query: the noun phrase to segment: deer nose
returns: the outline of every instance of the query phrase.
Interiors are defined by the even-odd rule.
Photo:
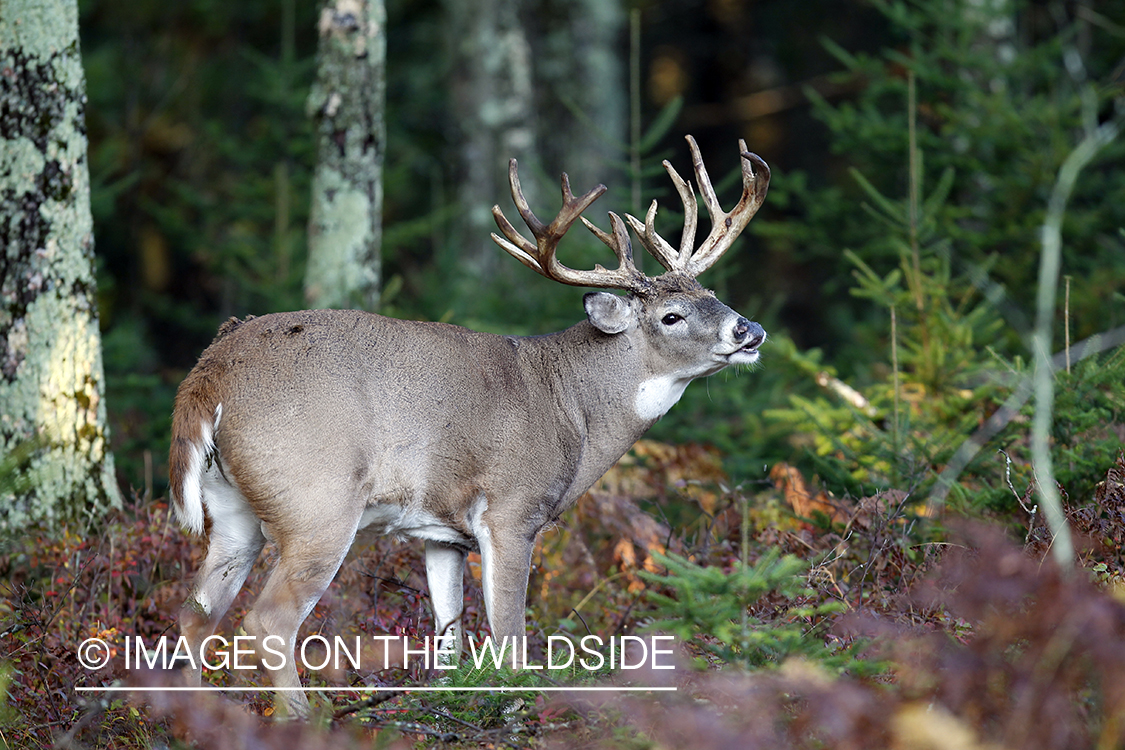
[[[764,329],[758,324],[740,317],[736,322],[733,332],[736,343],[741,343],[745,342],[743,348],[750,349],[755,349],[764,341],[765,335]]]

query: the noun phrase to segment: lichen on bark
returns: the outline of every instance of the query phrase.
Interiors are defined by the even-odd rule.
[[[76,0],[5,0],[0,6],[0,454],[3,458],[0,486],[0,531],[18,530],[31,523],[90,518],[121,502],[109,449],[93,267],[93,241],[84,117],[85,89],[79,50]]]
[[[385,84],[385,11],[382,0],[329,0],[322,10],[319,25],[318,75],[309,97],[309,110],[317,125],[318,161],[313,181],[309,226],[309,252],[305,286],[307,302],[314,307],[360,307],[371,310],[378,308],[381,282],[380,249],[382,234],[382,166],[386,140],[384,120]]]

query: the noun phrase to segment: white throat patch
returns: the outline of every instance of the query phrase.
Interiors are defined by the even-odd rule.
[[[640,384],[637,390],[634,403],[635,412],[644,421],[654,420],[664,415],[681,397],[690,380],[676,377],[669,375],[665,375],[647,379]]]

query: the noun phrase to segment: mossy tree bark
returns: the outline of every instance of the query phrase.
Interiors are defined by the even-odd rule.
[[[17,530],[31,523],[94,518],[121,501],[108,442],[101,347],[96,302],[85,123],[85,84],[79,49],[77,0],[4,0],[0,5],[0,452],[0,530]]]
[[[314,307],[357,307],[375,311],[380,298],[383,183],[382,169],[385,146],[385,80],[386,18],[383,0],[328,0],[321,13],[319,24],[318,75],[309,98],[309,110],[317,125],[318,161],[313,181],[309,228],[309,250],[305,288],[307,302]]]

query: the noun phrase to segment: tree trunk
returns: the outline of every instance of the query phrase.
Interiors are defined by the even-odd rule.
[[[518,158],[522,164],[521,181],[531,207],[538,207],[538,180],[532,170],[540,166],[536,147],[535,104],[530,41],[519,16],[522,0],[480,0],[476,2],[444,0],[452,53],[451,108],[458,154],[458,197],[460,209],[455,229],[457,251],[467,273],[475,279],[491,279],[508,264],[500,265],[501,252],[489,237],[495,227],[490,208],[508,197],[507,168],[509,158]]]
[[[523,271],[508,262],[489,237],[496,228],[490,211],[492,204],[508,205],[507,161],[514,156],[520,161],[522,184],[530,205],[551,217],[558,208],[557,178],[562,170],[568,173],[576,190],[585,191],[599,182],[612,182],[606,163],[624,156],[605,144],[625,142],[627,97],[622,64],[624,13],[619,0],[481,0],[473,3],[446,0],[445,7],[453,54],[451,93],[459,167],[458,181],[461,210],[456,231],[457,250],[471,276],[490,280]]]
[[[566,170],[576,190],[585,190],[599,183],[614,184],[614,176],[606,173],[611,163],[623,161],[625,153],[610,144],[626,144],[628,97],[624,64],[626,50],[625,11],[621,2],[602,0],[536,0],[534,13],[535,83],[541,157],[551,178]],[[604,208],[594,214],[604,219]]]
[[[4,0],[0,5],[0,174],[0,437],[3,459],[0,472],[0,530],[17,530],[31,523],[92,518],[120,502],[109,445],[104,398],[104,380],[93,267],[93,244],[85,122],[85,84],[79,49],[77,0]]]
[[[309,249],[305,288],[307,302],[314,307],[359,307],[374,311],[379,305],[381,278],[380,248],[382,233],[382,167],[386,141],[384,117],[385,95],[386,16],[383,0],[328,0],[319,19],[318,76],[310,95],[309,109],[317,124],[318,162],[313,181],[309,228]]]

